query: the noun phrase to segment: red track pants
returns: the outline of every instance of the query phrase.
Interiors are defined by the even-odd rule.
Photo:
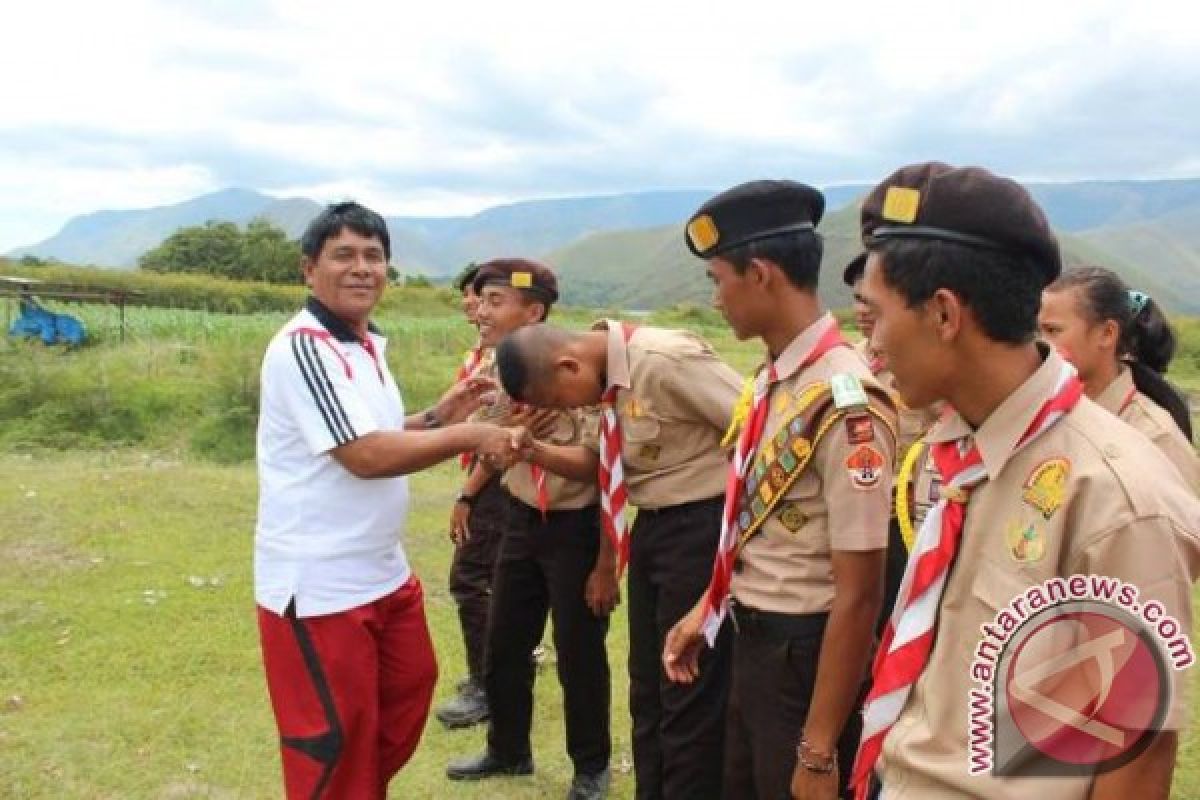
[[[437,667],[424,613],[422,588],[416,576],[394,592],[367,605],[330,615],[296,619],[293,607],[283,617],[258,606],[258,621],[269,693],[280,734],[285,785],[288,800],[366,800],[386,797],[388,782],[413,755],[423,730],[436,681]]]

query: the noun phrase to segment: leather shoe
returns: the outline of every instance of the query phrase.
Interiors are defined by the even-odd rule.
[[[450,763],[445,771],[448,779],[458,781],[479,780],[497,776],[525,776],[533,774],[534,768],[531,756],[515,761],[503,761],[489,751],[477,756],[458,760]]]
[[[610,773],[607,768],[599,772],[590,774],[576,774],[567,795],[567,800],[603,800],[607,795],[610,779]]]
[[[486,692],[483,688],[473,681],[466,681],[462,685],[458,694],[435,711],[435,716],[447,729],[458,729],[470,727],[488,720],[490,713]]]

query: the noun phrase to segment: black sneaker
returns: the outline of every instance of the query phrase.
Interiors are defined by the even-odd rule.
[[[567,800],[601,800],[607,796],[611,774],[607,768],[599,772],[591,774],[576,774],[567,795]]]
[[[448,779],[458,781],[480,780],[498,776],[525,776],[532,775],[534,771],[533,761],[530,757],[511,762],[500,760],[489,751],[478,756],[462,759],[452,762],[447,766],[446,773]]]
[[[490,715],[486,693],[484,689],[476,683],[469,680],[463,683],[458,694],[435,711],[436,718],[448,729],[460,729],[470,727],[487,721]]]

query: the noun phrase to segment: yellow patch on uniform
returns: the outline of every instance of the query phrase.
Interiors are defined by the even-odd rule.
[[[908,224],[913,223],[916,219],[920,203],[920,192],[916,189],[905,187],[894,186],[887,189],[882,210],[882,219]]]
[[[816,382],[805,386],[796,397],[795,404],[798,410],[804,410],[825,393],[828,386],[821,382]]]
[[[653,461],[657,461],[661,453],[661,446],[657,444],[646,444],[641,447],[639,455],[642,458]]]
[[[800,511],[798,504],[794,503],[785,503],[779,511],[779,519],[781,523],[789,532],[794,533],[798,532],[803,526],[807,520],[806,516]]]
[[[1024,483],[1023,500],[1042,514],[1045,519],[1050,519],[1064,501],[1066,484],[1070,471],[1070,461],[1062,456],[1042,461],[1033,469]]]
[[[510,283],[512,287],[524,289],[531,288],[533,285],[532,274],[527,271],[520,271],[511,273]]]
[[[803,461],[807,460],[811,452],[811,441],[802,437],[798,437],[791,442],[791,449],[798,460]]]
[[[852,484],[856,489],[867,490],[874,488],[879,485],[883,475],[886,461],[881,453],[875,448],[867,444],[862,444],[855,448],[845,460],[845,465]]]
[[[1006,540],[1010,556],[1018,563],[1035,563],[1041,560],[1045,554],[1045,538],[1043,532],[1032,523],[1027,523],[1023,521],[1010,521],[1006,531]]]
[[[695,250],[702,252],[707,251],[719,241],[720,233],[713,219],[708,215],[699,215],[688,224],[686,229],[687,235]]]
[[[786,389],[780,389],[775,396],[774,405],[776,415],[782,415],[786,414],[793,404],[795,400],[794,394],[790,391]]]
[[[624,411],[624,415],[632,419],[636,419],[642,416],[644,412],[642,408],[635,397],[630,397],[627,403]]]
[[[778,453],[773,439],[768,439],[762,446],[758,460],[765,464],[769,464],[774,461]]]

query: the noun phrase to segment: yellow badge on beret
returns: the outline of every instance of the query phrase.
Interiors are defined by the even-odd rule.
[[[1018,563],[1034,563],[1039,561],[1045,556],[1045,538],[1043,532],[1032,523],[1026,523],[1022,521],[1010,521],[1006,533],[1006,540],[1010,556]]]
[[[882,210],[882,217],[886,220],[908,224],[913,223],[917,217],[920,201],[920,192],[912,188],[894,186],[887,189]]]
[[[524,289],[532,288],[533,284],[532,273],[525,271],[520,271],[511,273],[510,285],[515,288]]]
[[[1070,469],[1070,462],[1067,458],[1059,457],[1046,460],[1036,466],[1025,481],[1022,496],[1023,501],[1040,512],[1045,519],[1050,519],[1064,501],[1066,484]]]
[[[707,214],[696,216],[687,226],[687,235],[693,246],[698,252],[705,252],[718,243],[720,234],[717,226],[711,217]]]

